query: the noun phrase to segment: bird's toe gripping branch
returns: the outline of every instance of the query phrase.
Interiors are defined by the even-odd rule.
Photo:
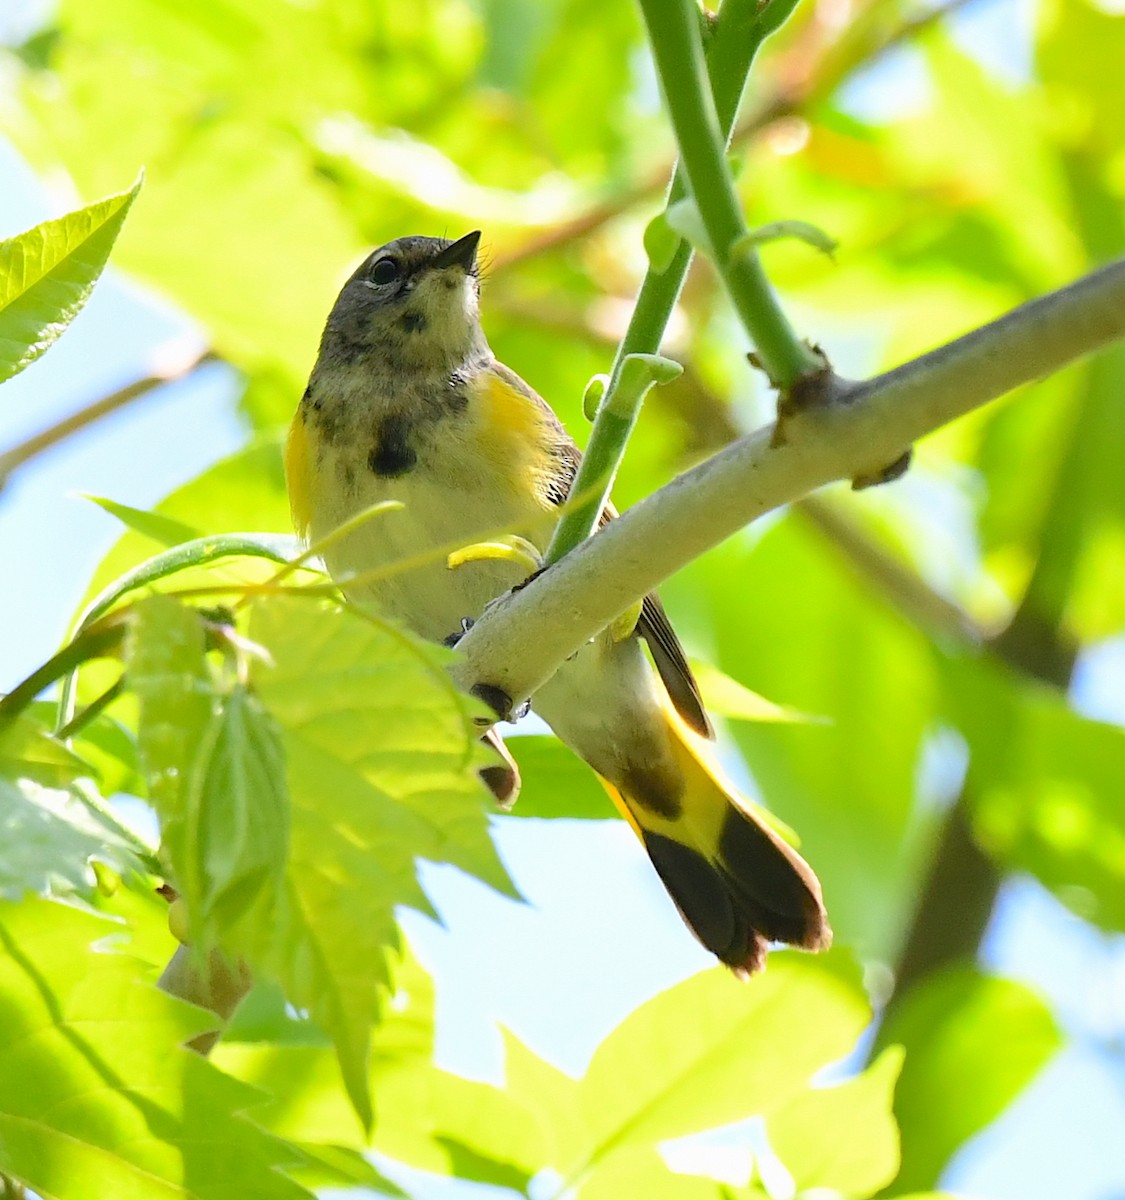
[[[498,755],[500,761],[483,767],[478,772],[481,779],[489,789],[501,810],[510,811],[514,806],[518,798],[522,781],[518,766],[497,730],[493,727],[483,736],[482,741]]]
[[[514,703],[511,696],[501,688],[483,681],[472,686],[470,694],[480,700],[495,714],[495,718],[502,721],[513,721],[519,718],[514,708]],[[481,722],[485,724],[491,724],[491,722]]]
[[[521,776],[517,765],[491,720],[483,720],[477,723],[484,729],[481,740],[497,754],[500,761],[481,767],[478,773],[500,807],[506,811],[513,807],[518,797],[521,785]],[[515,721],[526,715],[530,708],[529,701],[515,708],[511,697],[501,688],[487,684],[478,684],[470,692],[480,700],[501,720]],[[466,616],[460,621],[461,629],[443,639],[443,645],[453,649],[473,626],[474,621]]]
[[[521,589],[541,574],[544,569],[541,553],[535,545],[519,535],[509,534],[493,540],[470,544],[448,555],[446,564],[451,571],[469,563],[488,559],[512,562],[524,567],[529,571],[528,576],[503,595],[486,605],[485,612],[504,602],[507,596]],[[477,683],[470,692],[484,702],[496,715],[499,720],[514,722],[526,715],[530,709],[530,703],[526,700],[516,707],[512,698],[502,688],[486,683]],[[444,645],[453,648],[474,625],[472,618],[464,617],[461,621],[461,629],[445,638]]]
[[[472,618],[466,617],[462,617],[460,624],[460,629],[448,635],[443,639],[442,644],[450,649],[455,648],[465,635],[473,626],[474,622]]]
[[[485,704],[495,715],[493,719],[481,719],[477,722],[483,727],[488,728],[497,720],[515,722],[530,712],[530,701],[525,701],[517,706],[510,695],[498,686],[482,682],[476,684],[470,689],[470,693]],[[470,618],[466,617],[461,619],[461,629],[447,636],[442,643],[449,648],[455,648],[465,635],[473,627],[474,621]]]

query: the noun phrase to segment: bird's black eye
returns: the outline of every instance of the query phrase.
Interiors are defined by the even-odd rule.
[[[370,272],[370,278],[375,284],[383,285],[391,283],[398,279],[400,274],[400,267],[397,261],[390,257],[383,257],[374,264]]]

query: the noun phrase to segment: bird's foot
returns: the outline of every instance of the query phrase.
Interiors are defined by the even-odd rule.
[[[525,700],[516,706],[508,693],[498,686],[486,683],[478,683],[471,688],[470,693],[481,701],[495,713],[495,719],[511,723],[518,721],[530,711],[530,700]],[[489,725],[493,722],[484,722]]]
[[[442,644],[448,648],[455,648],[460,641],[464,636],[472,627],[474,623],[474,619],[467,617],[462,617],[460,623],[460,629],[443,639]]]

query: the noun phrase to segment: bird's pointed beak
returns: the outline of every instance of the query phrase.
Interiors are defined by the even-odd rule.
[[[461,266],[467,274],[475,269],[477,250],[482,231],[476,230],[455,241],[441,251],[430,263],[433,268],[439,269],[455,266]]]

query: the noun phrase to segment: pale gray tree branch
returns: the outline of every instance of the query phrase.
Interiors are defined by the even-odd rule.
[[[517,704],[543,685],[565,660],[671,574],[762,515],[836,480],[876,478],[920,437],[1023,384],[1043,377],[1125,335],[1125,258],[889,372],[863,382],[848,381],[828,373],[806,380],[783,402],[780,422],[740,439],[645,499],[531,583],[493,606],[458,644],[463,656],[455,671],[462,686],[498,688]]]

